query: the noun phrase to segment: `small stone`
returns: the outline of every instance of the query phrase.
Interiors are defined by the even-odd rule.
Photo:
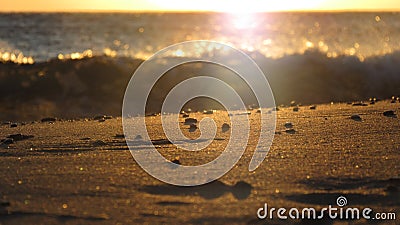
[[[104,119],[99,119],[98,122],[103,122],[107,121],[103,118]]]
[[[9,127],[14,128],[18,126],[17,123],[13,123],[9,125],[11,126]]]
[[[183,114],[182,115],[183,118],[188,118],[189,116],[189,114],[185,114],[187,113]]]
[[[355,102],[351,104],[353,105],[351,106],[367,106],[369,105],[362,102]]]
[[[362,121],[362,119],[359,115],[355,114],[353,115],[352,116],[351,114],[350,119],[357,121]]]
[[[287,122],[283,125],[287,128],[293,128],[293,124],[291,122]]]
[[[140,135],[137,135],[135,138],[135,140],[142,140],[144,138]]]
[[[7,138],[12,139],[15,141],[19,141],[29,139],[35,137],[32,135],[25,135],[18,133],[20,134],[14,134],[7,136]]]
[[[117,138],[121,138],[121,139],[125,138],[125,135],[123,134],[117,134],[113,137]]]
[[[106,116],[104,115],[98,115],[94,117],[93,120],[104,120]]]
[[[191,118],[186,118],[184,124],[187,125],[194,124],[198,122],[197,119]]]
[[[212,110],[205,110],[204,109],[203,114],[212,114],[215,112]]]
[[[261,109],[257,109],[256,113],[261,113],[263,111]]]
[[[288,129],[286,129],[285,132],[289,134],[294,134],[297,132],[292,128]]]
[[[295,102],[294,100],[290,102],[290,106],[296,106],[296,100]]]
[[[311,105],[310,108],[310,110],[315,110],[316,109],[316,105]]]
[[[171,161],[173,163],[179,165],[181,165],[181,163],[179,159],[179,157],[176,157],[175,159]]]
[[[390,193],[394,193],[399,191],[397,187],[393,185],[390,185],[386,187],[385,191]]]
[[[195,124],[190,124],[189,131],[189,132],[193,132],[197,130],[197,125]]]
[[[56,118],[50,117],[45,117],[47,118],[43,118],[42,117],[41,122],[56,122]]]
[[[14,140],[11,138],[7,138],[2,140],[1,141],[2,144],[9,145],[14,143]]]
[[[111,116],[104,116],[104,119],[107,120],[114,118]]]
[[[298,112],[299,111],[299,107],[297,106],[293,108],[294,113],[295,112]]]
[[[274,111],[278,111],[281,110],[277,107],[275,107],[271,110]]]
[[[384,116],[389,117],[396,117],[396,115],[394,111],[392,110],[387,110],[389,111],[385,111],[383,114]]]
[[[96,146],[103,146],[107,145],[104,141],[100,140],[95,140],[97,141],[93,142],[93,145]]]
[[[226,123],[224,123],[221,128],[222,128],[222,132],[226,132],[230,129],[230,125]]]

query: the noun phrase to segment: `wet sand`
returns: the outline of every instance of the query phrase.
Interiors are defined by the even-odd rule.
[[[151,177],[136,164],[129,151],[122,134],[121,118],[114,118],[99,122],[95,120],[83,120],[28,123],[11,128],[9,124],[2,124],[0,130],[0,139],[18,133],[34,136],[9,145],[1,144],[0,152],[0,224],[399,224],[399,219],[390,221],[340,220],[257,220],[257,209],[267,203],[272,207],[311,207],[320,208],[336,204],[336,199],[342,195],[347,197],[349,207],[371,207],[376,212],[400,212],[400,118],[384,116],[383,112],[389,109],[400,115],[400,103],[381,101],[373,105],[355,106],[349,104],[317,105],[314,111],[308,106],[300,106],[298,112],[294,112],[292,107],[281,108],[277,113],[277,130],[271,149],[262,165],[253,172],[247,170],[257,138],[249,140],[249,147],[237,165],[218,181],[198,187],[178,187],[165,184]],[[203,163],[216,157],[229,140],[229,132],[222,133],[219,128],[217,138],[207,149],[193,155],[183,153],[167,142],[157,142],[157,148],[167,158],[172,160],[178,156],[181,163],[187,165]],[[151,139],[164,139],[158,116],[147,117],[148,126],[152,128]],[[227,113],[219,111],[211,115],[191,112],[190,116],[199,119],[205,116],[214,117],[219,127],[228,120]],[[257,135],[259,115],[254,109],[251,115],[253,137]],[[199,131],[189,132],[186,126],[182,125],[187,136],[197,137]],[[285,122],[292,122],[294,132],[286,132]],[[349,117],[354,114],[360,115],[361,121]]]

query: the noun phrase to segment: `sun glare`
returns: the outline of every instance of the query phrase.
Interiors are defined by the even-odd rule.
[[[250,13],[270,11],[310,10],[316,9],[323,4],[327,0],[309,0],[305,1],[291,0],[268,1],[262,0],[251,0],[238,2],[234,2],[227,0],[221,0],[217,1],[213,0],[204,0],[200,3],[199,1],[189,0],[184,1],[176,0],[171,0],[167,1],[161,0],[149,0],[151,3],[167,10],[190,11],[211,11],[233,13]]]

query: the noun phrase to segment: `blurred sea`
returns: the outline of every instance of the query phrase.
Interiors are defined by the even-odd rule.
[[[191,40],[211,40],[226,43],[244,51],[252,57],[265,73],[273,91],[277,104],[286,104],[292,100],[306,104],[330,102],[364,100],[370,97],[385,98],[400,94],[400,12],[349,13],[275,13],[253,14],[179,13],[146,13],[142,14],[110,13],[0,13],[0,120],[10,119],[23,120],[35,119],[45,116],[76,117],[88,116],[99,113],[119,115],[121,111],[121,104],[125,88],[133,72],[142,61],[157,51],[175,43]],[[153,97],[149,104],[149,111],[158,111],[160,103],[169,89],[183,79],[200,74],[218,71],[220,76],[225,73],[217,68],[202,65],[192,68],[182,67],[170,72],[167,76],[152,93]],[[196,57],[206,52],[200,52],[196,49],[183,49],[182,51],[170,53],[172,57]],[[198,109],[211,108],[209,102],[191,106]],[[247,104],[254,104],[254,99],[243,89]],[[232,83],[240,82],[229,76],[221,76]]]
[[[20,54],[35,61],[45,61],[52,58],[63,57],[80,58],[79,54],[90,55],[126,56],[140,58],[144,58],[169,45],[188,40],[212,40],[227,43],[246,51],[257,51],[267,57],[277,58],[297,53],[301,54],[308,49],[317,49],[330,57],[341,55],[354,55],[362,60],[368,57],[389,54],[400,49],[400,12],[392,13],[277,13],[251,14],[173,13],[119,14],[105,13],[66,13],[34,14],[24,13],[0,14],[0,59],[15,61]],[[190,56],[190,51],[185,53]]]

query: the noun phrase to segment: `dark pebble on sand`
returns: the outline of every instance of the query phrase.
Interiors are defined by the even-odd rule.
[[[385,191],[390,193],[394,193],[399,191],[397,187],[393,185],[390,185],[386,187]]]
[[[144,138],[140,135],[137,135],[135,138],[135,140],[142,140]]]
[[[271,110],[274,111],[278,111],[281,110],[277,107],[275,107]]]
[[[356,102],[351,104],[353,105],[351,106],[367,106],[369,105],[362,102]]]
[[[212,110],[205,110],[204,109],[203,114],[212,114],[215,112]]]
[[[390,110],[383,112],[383,115],[387,117],[396,117],[396,115],[394,111],[393,110]]]
[[[2,122],[2,125],[10,125],[12,123],[8,121],[4,121],[6,122]]]
[[[14,128],[18,126],[17,123],[13,123],[9,125],[11,126],[9,127]]]
[[[287,122],[283,125],[287,128],[292,128],[293,126],[293,124],[291,122]]]
[[[100,140],[96,140],[98,141],[94,141],[93,144],[95,146],[103,146],[107,145],[104,141]]]
[[[285,132],[289,134],[293,134],[297,132],[292,128],[290,129],[286,129]]]
[[[295,112],[298,112],[299,110],[299,106],[298,108],[297,106],[293,108],[294,113]]]
[[[222,128],[222,132],[226,132],[230,129],[230,125],[226,123],[224,123],[221,128]]]
[[[11,138],[8,138],[1,140],[1,143],[5,145],[9,145],[14,143],[14,140]]]
[[[314,106],[313,104],[311,107],[310,105],[310,110],[315,110],[316,108],[315,104]]]
[[[104,115],[98,115],[94,117],[93,120],[104,120],[106,116]]]
[[[256,113],[261,113],[263,111],[261,109],[257,109]]]
[[[29,135],[17,134],[13,134],[6,137],[12,139],[15,141],[19,141],[29,139],[34,137],[33,135]]]
[[[296,106],[296,100],[295,102],[294,100],[290,102],[290,106]]]
[[[357,121],[362,121],[362,119],[359,115],[355,114],[353,115],[351,115],[350,119]]]
[[[183,118],[188,118],[189,116],[189,114],[185,114],[187,113],[183,114],[182,115]]]
[[[195,124],[191,124],[190,123],[189,132],[193,132],[196,131],[197,127],[197,125]]]
[[[43,118],[42,117],[41,122],[55,122],[56,120],[56,118],[50,117],[45,117],[47,118]]]
[[[181,163],[179,159],[179,157],[176,157],[175,159],[171,161],[173,163],[179,165],[181,165]]]
[[[105,121],[104,117],[103,119],[99,119],[98,122],[105,122]]]
[[[123,134],[117,134],[113,137],[117,138],[121,138],[121,139],[125,138],[125,135]]]
[[[194,124],[198,122],[197,119],[191,118],[186,118],[184,124],[187,125]]]

